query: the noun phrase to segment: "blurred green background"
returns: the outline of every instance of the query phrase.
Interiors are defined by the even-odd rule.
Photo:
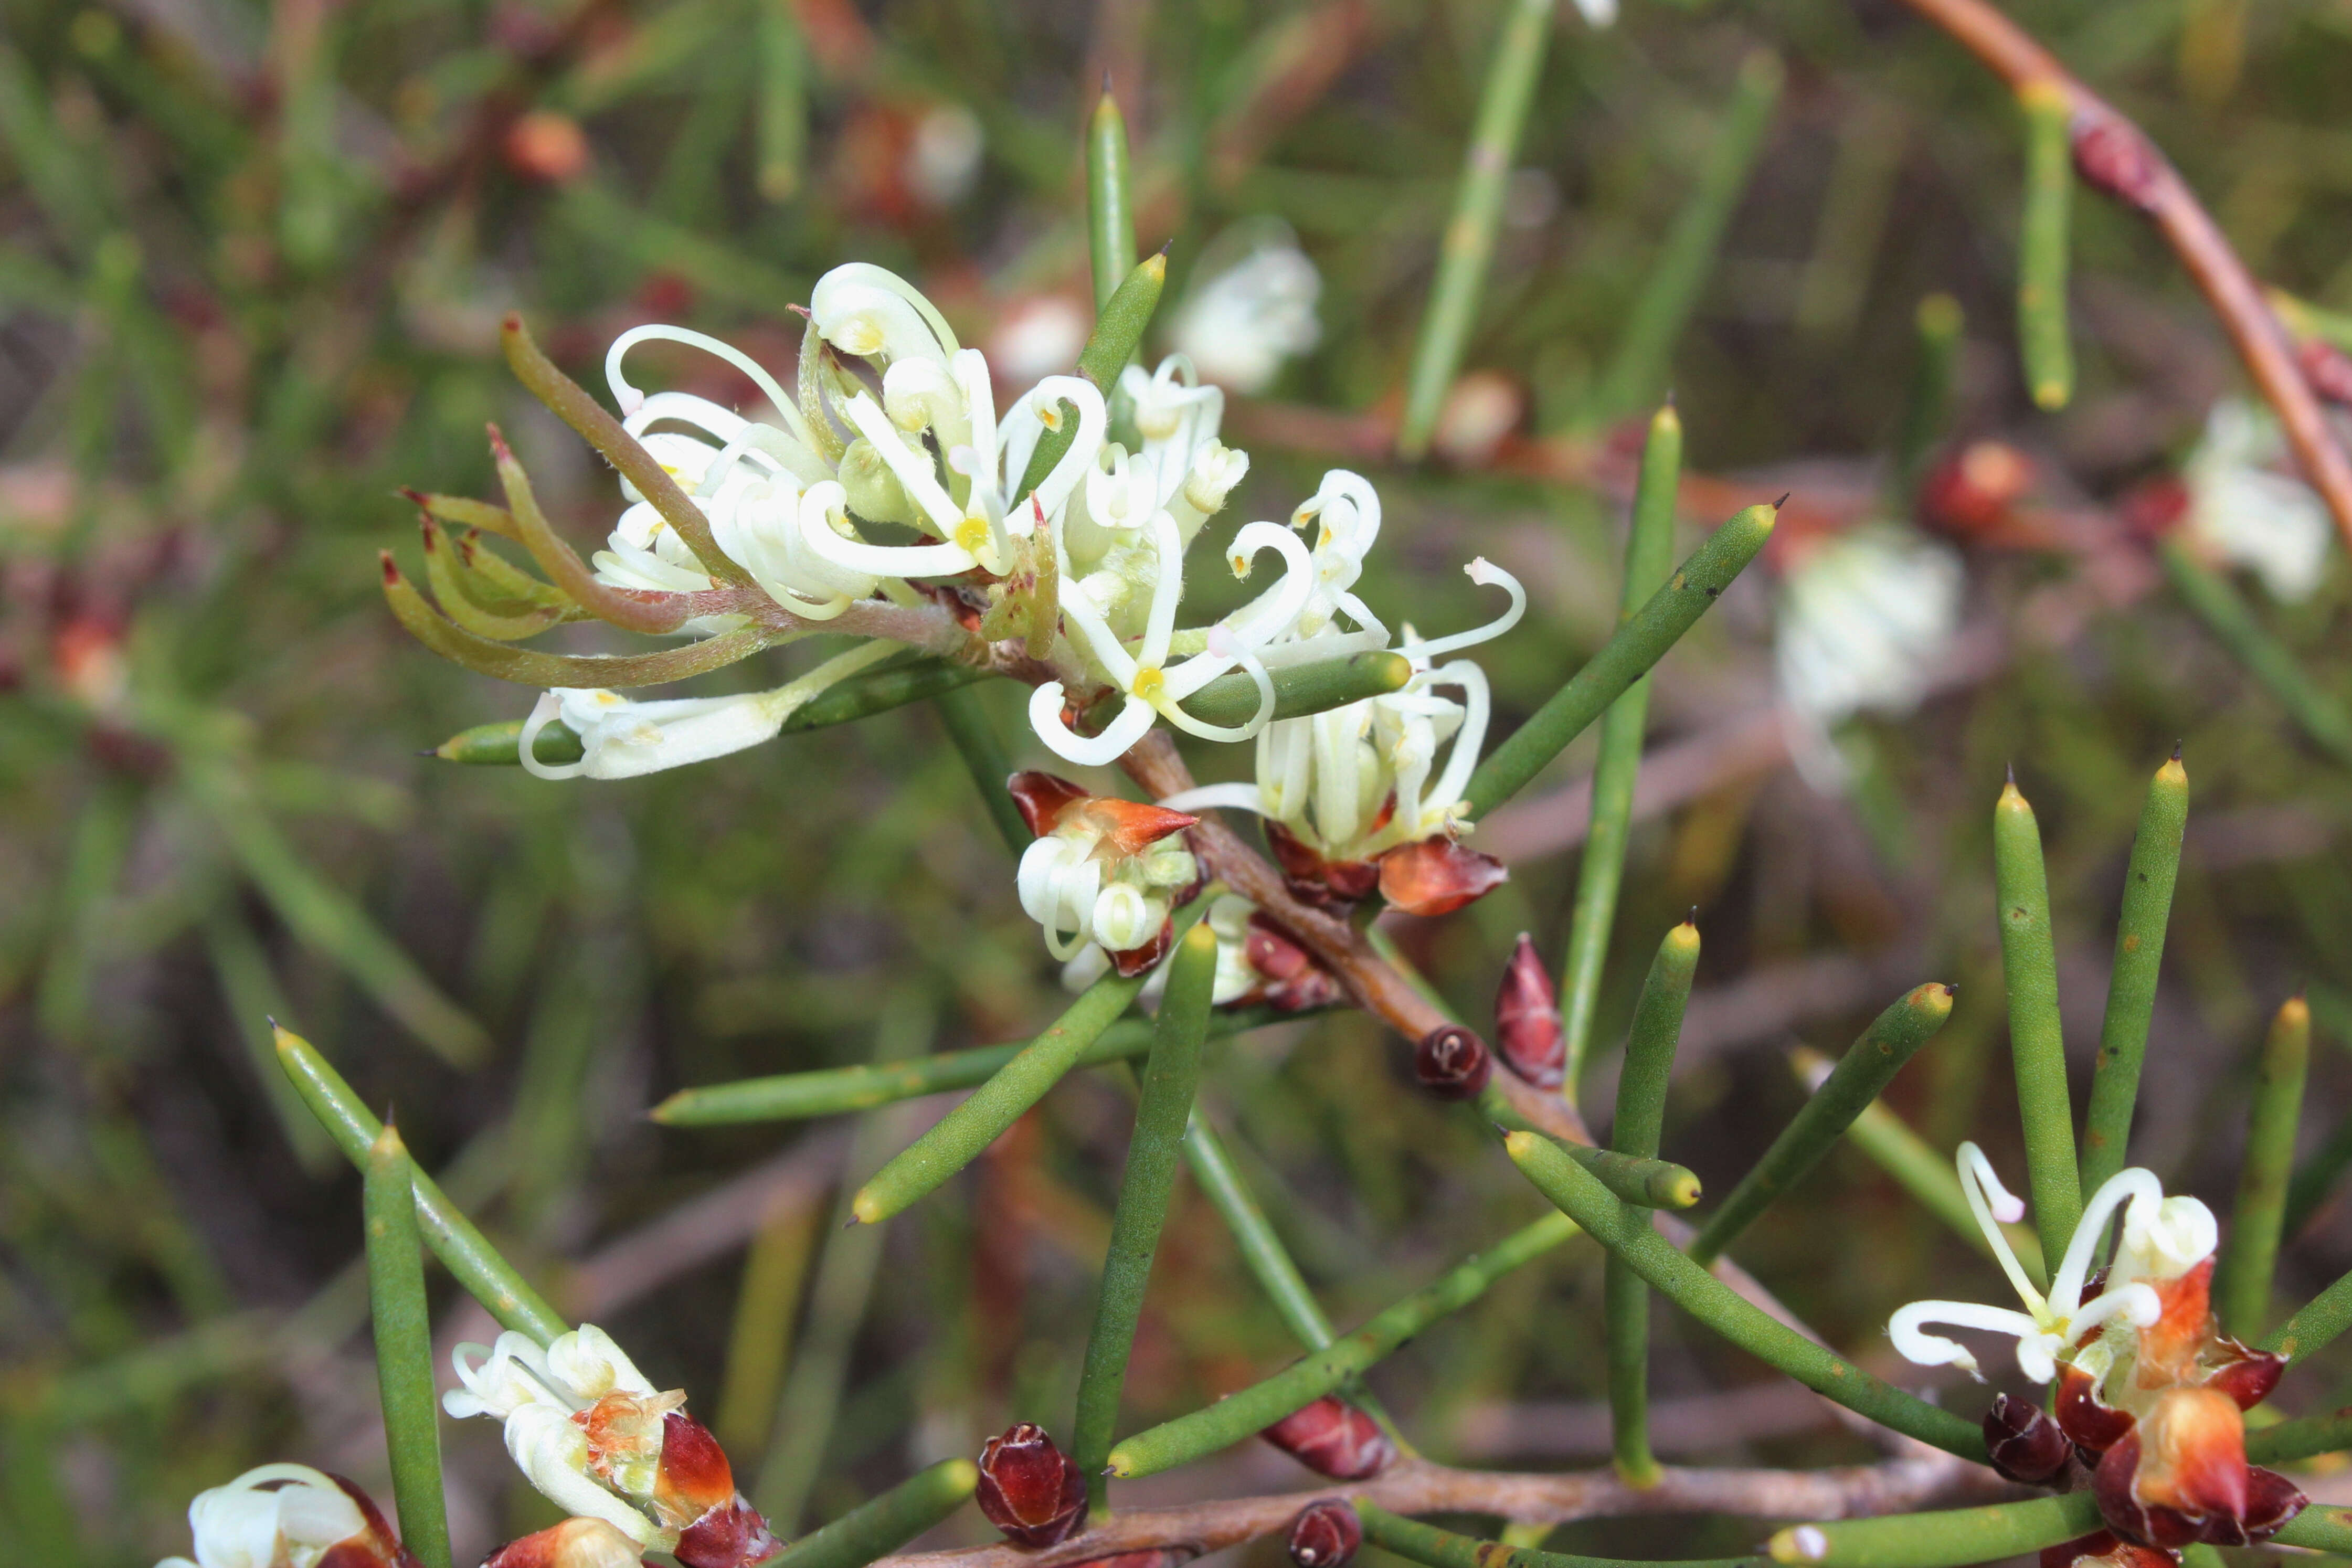
[[[2169,474],[2239,374],[2224,341],[2159,241],[2112,205],[2078,198],[2073,287],[2082,389],[2057,416],[2033,411],[2014,363],[2019,132],[2005,89],[1886,0],[1632,2],[1598,31],[1564,6],[1508,185],[1491,276],[1440,458],[1411,468],[1381,458],[1504,5],[1383,0],[0,0],[0,1553],[13,1563],[140,1564],[184,1548],[187,1499],[252,1463],[300,1458],[384,1494],[362,1293],[356,1179],[306,1123],[268,1060],[272,1014],[394,1110],[406,1139],[572,1314],[608,1327],[658,1383],[692,1391],[783,1527],[824,1518],[1019,1417],[1064,1427],[1128,1121],[1106,1080],[1074,1078],[975,1170],[887,1230],[832,1223],[844,1169],[865,1170],[927,1114],[903,1107],[856,1128],[663,1131],[643,1110],[677,1086],[1019,1037],[1053,1015],[1055,977],[970,781],[919,707],[623,784],[551,784],[416,754],[463,726],[525,711],[531,694],[462,673],[410,643],[377,594],[374,551],[415,559],[401,486],[483,494],[499,420],[531,463],[551,512],[590,540],[619,503],[601,465],[510,382],[495,347],[499,314],[517,307],[593,385],[602,347],[646,319],[724,334],[772,365],[789,366],[799,320],[786,309],[847,259],[892,266],[931,291],[969,342],[1087,300],[1078,131],[1108,71],[1134,135],[1146,249],[1171,238],[1171,300],[1234,225],[1279,219],[1320,271],[1320,342],[1225,421],[1255,465],[1233,515],[1283,518],[1334,463],[1364,467],[1389,508],[1364,594],[1425,629],[1472,625],[1491,606],[1455,568],[1474,553],[1510,566],[1533,597],[1528,621],[1483,652],[1504,733],[1606,636],[1615,610],[1624,432],[1672,383],[1691,461],[1687,541],[1736,506],[1796,490],[1785,549],[1667,659],[1653,709],[1652,800],[1634,841],[1604,1003],[1603,1080],[1651,947],[1695,903],[1706,938],[1665,1149],[1718,1189],[1746,1167],[1798,1100],[1786,1047],[1839,1048],[1889,999],[1925,978],[1961,984],[1952,1026],[1896,1086],[1895,1100],[1938,1149],[1975,1135],[2014,1170],[1987,827],[2005,762],[2036,805],[2048,842],[2071,1041],[2085,1063],[2147,774],[2184,741],[2195,801],[2135,1155],[2220,1206],[2233,1184],[2250,1054],[2271,1009],[2307,983],[2322,1034],[2305,1137],[2315,1149],[2352,1092],[2351,730],[2327,730],[2351,693],[2339,550],[2315,593],[2286,605],[2236,584],[2255,622],[2293,653],[2301,721],[2168,584],[2119,500]],[[2324,305],[2352,308],[2352,5],[2346,0],[2029,0],[2011,13],[2156,135],[2265,280]],[[1344,1325],[1538,1208],[1478,1130],[1411,1090],[1399,1042],[1347,1016],[1251,1035],[1218,1047],[1203,1100]],[[1966,528],[1958,637],[1916,710],[1854,720],[1825,792],[1788,767],[1773,681],[1777,574],[1874,513],[1921,357],[1913,317],[1924,295],[1964,309],[1943,452],[1996,439],[2030,462],[2032,526]],[[1571,1247],[1497,1288],[1384,1368],[1374,1384],[1433,1454],[1470,1463],[1593,1464],[1604,1457],[1596,1255]],[[1753,1232],[1743,1259],[1825,1332],[1875,1365],[1886,1311],[1921,1291],[1967,1297],[1990,1269],[1849,1150]],[[1121,1430],[1188,1409],[1293,1352],[1213,1215],[1182,1186],[1148,1303]],[[1556,963],[1591,738],[1480,841],[1515,862],[1500,892],[1395,935],[1475,1021],[1523,928]],[[1654,1385],[1669,1458],[1829,1460],[1862,1452],[1810,1405],[1662,1313]],[[484,1422],[446,1429],[460,1557],[547,1521]],[[2352,1264],[2352,1229],[2323,1204],[2291,1244],[2282,1294],[2294,1300]],[[1295,1485],[1299,1472],[1254,1451],[1133,1489],[1138,1499]],[[1693,305],[1626,332],[1672,259],[1691,268]],[[1682,1552],[1746,1549],[1739,1526],[1677,1527]],[[1657,1527],[1580,1525],[1561,1538],[1638,1549]],[[1247,750],[1195,752],[1204,779],[1246,776]],[[486,1323],[436,1275],[451,1338]],[[2289,1402],[2338,1403],[2325,1366]],[[989,689],[1008,737],[1021,735],[1018,697]]]

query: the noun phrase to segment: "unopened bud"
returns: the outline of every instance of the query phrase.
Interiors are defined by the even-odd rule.
[[[1223,507],[1232,493],[1249,471],[1249,454],[1213,440],[1196,457],[1181,489],[1184,500],[1205,516],[1213,514]]]
[[[2057,1423],[2035,1404],[1998,1393],[1982,1421],[1984,1440],[1992,1466],[2004,1478],[2021,1484],[2037,1485],[2047,1482],[2063,1469],[2074,1447]]]
[[[574,1518],[512,1542],[486,1559],[481,1568],[639,1568],[642,1549],[627,1536],[604,1520]]]
[[[1039,1549],[1059,1543],[1082,1528],[1087,1510],[1086,1480],[1076,1466],[1057,1447],[1044,1428],[1031,1423],[1017,1423],[1000,1436],[987,1439],[979,1459],[975,1500],[983,1515],[1015,1545]]]
[[[2110,112],[2095,118],[2079,117],[2071,134],[2074,165],[2086,183],[2143,211],[2152,210],[2164,165],[2161,155],[2139,128]]]
[[[1395,1458],[1395,1447],[1370,1415],[1333,1395],[1324,1395],[1261,1431],[1262,1437],[1318,1473],[1339,1480],[1360,1480],[1380,1473]]]
[[[1501,983],[1496,1005],[1497,1039],[1505,1065],[1538,1088],[1556,1088],[1564,1080],[1566,1058],[1565,1036],[1553,984],[1529,936],[1521,932]]]
[[[1361,1520],[1353,1508],[1342,1501],[1323,1500],[1305,1508],[1293,1523],[1287,1540],[1288,1553],[1296,1568],[1343,1568],[1359,1548],[1362,1537]]]
[[[1433,1029],[1420,1041],[1415,1053],[1415,1076],[1424,1089],[1443,1099],[1465,1100],[1476,1096],[1486,1086],[1491,1074],[1491,1054],[1478,1036],[1463,1026],[1448,1025]]]
[[[2352,358],[2328,342],[2310,338],[2297,344],[2296,356],[2298,364],[2315,394],[2325,400],[2352,407]]]
[[[1390,904],[1409,914],[1433,917],[1452,912],[1480,898],[1507,879],[1507,870],[1499,860],[1440,836],[1401,846],[1379,858],[1379,889]]]
[[[917,524],[919,514],[903,485],[870,441],[863,437],[848,444],[840,460],[836,474],[845,489],[850,510],[862,520]]]

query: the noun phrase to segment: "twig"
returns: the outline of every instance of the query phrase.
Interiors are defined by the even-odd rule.
[[[2073,112],[2072,137],[2077,167],[2087,181],[2143,212],[2156,224],[2220,319],[2257,385],[2275,411],[2306,474],[2326,500],[2340,533],[2352,543],[2352,468],[2259,285],[2179,174],[2140,128],[2075,79],[2053,55],[1984,0],[1905,0],[1913,10],[1946,32],[2015,89],[2053,87],[2063,94]]]
[[[1054,1568],[1139,1551],[1174,1548],[1198,1553],[1215,1552],[1285,1530],[1307,1504],[1318,1499],[1360,1496],[1398,1513],[1469,1513],[1540,1523],[1631,1515],[1712,1512],[1775,1519],[1830,1519],[1895,1512],[1959,1493],[1979,1500],[2012,1493],[1985,1468],[1933,1452],[1873,1465],[1807,1471],[1663,1468],[1656,1486],[1634,1489],[1607,1472],[1528,1474],[1460,1470],[1416,1460],[1401,1460],[1378,1478],[1361,1485],[1118,1513],[1100,1525],[1047,1550],[1033,1551],[1002,1545],[885,1557],[874,1568]]]

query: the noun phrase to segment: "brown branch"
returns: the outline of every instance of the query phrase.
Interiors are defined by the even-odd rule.
[[[2154,222],[2219,317],[2255,383],[2275,412],[2306,474],[2327,504],[2340,533],[2352,544],[2352,468],[2261,288],[2184,180],[2140,128],[2079,81],[2047,50],[1984,0],[1906,0],[1912,9],[1949,35],[2014,89],[2052,86],[2064,94],[2073,110],[2072,137],[2078,168],[2087,181],[2146,214]]]
[[[1611,1471],[1540,1474],[1458,1470],[1419,1460],[1402,1460],[1370,1482],[1292,1493],[1118,1513],[1055,1547],[1034,1551],[1003,1545],[883,1557],[875,1568],[1058,1568],[1133,1552],[1170,1548],[1203,1554],[1283,1531],[1307,1503],[1319,1499],[1360,1496],[1399,1513],[1469,1512],[1537,1523],[1634,1515],[1712,1511],[1763,1519],[1831,1519],[1900,1511],[1958,1494],[1978,1501],[2014,1493],[1985,1469],[1937,1451],[1867,1466],[1805,1471],[1666,1468],[1657,1486],[1630,1488]]]

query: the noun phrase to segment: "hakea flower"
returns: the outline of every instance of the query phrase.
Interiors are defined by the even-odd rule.
[[[2227,564],[2251,569],[2273,597],[2284,603],[2302,602],[2317,590],[2326,568],[2332,530],[2324,501],[2307,484],[2279,468],[2288,451],[2284,436],[2268,410],[2242,399],[2225,397],[2211,407],[2201,437],[2180,472],[2187,500],[2180,524],[2192,546]]]
[[[225,1485],[200,1492],[188,1509],[194,1558],[167,1557],[156,1568],[417,1568],[417,1560],[403,1546],[375,1504],[350,1480],[299,1464],[280,1463],[257,1467]]]
[[[1201,879],[1198,863],[1181,841],[1167,842],[1200,819],[1177,811],[1113,797],[1096,797],[1056,775],[1030,771],[1012,775],[1006,785],[1036,840],[1024,852],[1015,879],[1023,907],[1043,928],[1048,948],[1057,959],[1071,960],[1091,944],[1102,950],[1123,976],[1141,973],[1163,957],[1172,937],[1171,910]]]
[[[1252,244],[1231,265],[1203,271],[1171,319],[1170,340],[1206,377],[1244,395],[1260,393],[1271,384],[1286,361],[1314,349],[1322,331],[1315,311],[1322,284],[1318,269],[1282,226],[1260,226]],[[1231,231],[1211,243],[1211,253],[1234,249]]]
[[[2171,1549],[2198,1542],[2235,1546],[2265,1538],[2293,1518],[2306,1500],[2287,1479],[2246,1462],[2242,1413],[2267,1396],[2284,1368],[2284,1358],[2252,1350],[2220,1333],[2209,1299],[2219,1228],[2210,1209],[2195,1197],[2166,1197],[2152,1173],[2134,1167],[2111,1177],[2091,1196],[2045,1299],[2030,1285],[1997,1223],[2021,1219],[2024,1205],[2001,1187],[1980,1150],[1969,1142],[1958,1151],[1959,1178],[1969,1205],[2027,1311],[1942,1301],[1916,1302],[1897,1311],[1889,1331],[1900,1353],[1923,1365],[1958,1364],[1975,1374],[1974,1358],[1955,1341],[1924,1331],[1927,1323],[1990,1330],[2016,1337],[2020,1367],[2035,1382],[2057,1382],[2054,1421],[2016,1401],[1998,1400],[1985,1423],[1989,1451],[2004,1474],[2021,1480],[2054,1481],[2066,1463],[2045,1427],[2053,1424],[2093,1471],[2093,1486],[2107,1525],[2124,1542]],[[2118,1210],[2122,1220],[2114,1264],[2100,1282],[2089,1278],[2094,1251]],[[2093,1543],[2067,1558],[2110,1556]],[[2117,1568],[2139,1568],[2126,1552],[2112,1558]]]
[[[533,1487],[579,1519],[598,1521],[645,1548],[670,1552],[689,1568],[743,1568],[778,1549],[767,1523],[736,1489],[726,1456],[706,1428],[683,1412],[683,1391],[656,1391],[604,1331],[586,1324],[543,1348],[519,1332],[501,1333],[495,1346],[458,1345],[452,1359],[461,1387],[444,1394],[444,1408],[455,1418],[488,1415],[503,1421],[507,1448]],[[587,1531],[578,1550],[594,1549]]]

